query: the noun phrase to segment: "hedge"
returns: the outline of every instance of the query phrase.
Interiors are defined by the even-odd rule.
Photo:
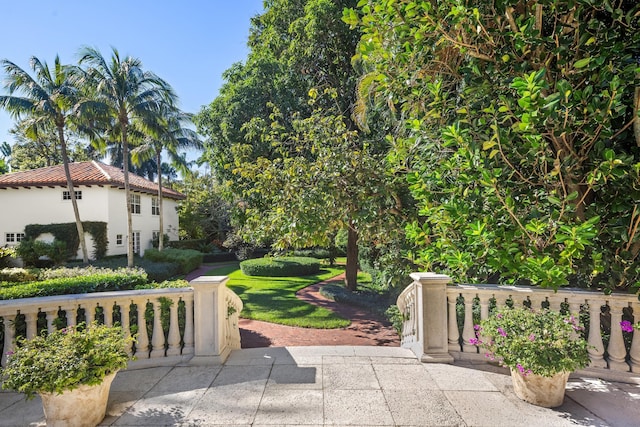
[[[0,282],[9,282],[20,283],[33,281],[37,279],[37,276],[28,270],[21,268],[5,268],[0,270]]]
[[[199,250],[208,243],[206,239],[188,239],[186,240],[169,241],[167,244],[167,248],[182,249],[186,249]]]
[[[296,276],[303,276],[317,274],[320,270],[320,260],[309,257],[269,257],[242,261],[239,265],[244,275],[253,276],[285,277]]]
[[[137,286],[147,283],[147,276],[144,271],[137,269],[132,269],[128,270],[123,269],[111,272],[104,272],[86,276],[70,277],[63,277],[34,282],[30,282],[8,287],[0,287],[0,300],[59,295],[125,290],[129,290],[133,289]]]
[[[182,274],[186,274],[196,269],[202,264],[203,258],[203,254],[199,251],[187,249],[180,249],[168,248],[161,251],[156,250],[158,249],[147,249],[144,254],[145,259],[155,262],[166,262],[177,263],[180,267],[180,271]]]

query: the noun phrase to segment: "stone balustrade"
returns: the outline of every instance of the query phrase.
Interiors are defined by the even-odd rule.
[[[640,373],[640,333],[624,334],[619,324],[623,320],[636,321],[640,320],[634,313],[640,313],[640,303],[636,294],[617,294],[609,295],[577,289],[562,288],[556,292],[550,289],[492,285],[451,285],[449,276],[427,273],[416,273],[411,275],[414,281],[400,294],[397,304],[403,317],[402,346],[413,350],[423,362],[444,361],[449,358],[472,360],[485,360],[484,352],[470,342],[475,336],[474,324],[488,317],[491,310],[508,305],[515,307],[548,308],[575,316],[584,328],[589,345],[590,366],[584,371],[602,378],[618,379]]]
[[[128,351],[137,359],[129,363],[131,368],[166,365],[189,361],[219,363],[225,360],[231,350],[240,348],[240,337],[238,323],[239,314],[242,309],[242,300],[226,286],[227,276],[202,276],[191,282],[191,288],[141,290],[53,296],[0,301],[0,312],[4,333],[1,365],[5,366],[7,353],[12,351],[17,334],[30,339],[44,330],[52,331],[56,328],[95,321],[111,326],[117,323],[122,326],[126,336],[136,335],[136,342]]]

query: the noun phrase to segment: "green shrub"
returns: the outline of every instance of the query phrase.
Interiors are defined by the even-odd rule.
[[[293,255],[297,257],[310,257],[320,259],[330,259],[330,254],[329,250],[320,248],[313,248],[311,249],[301,249],[293,251]]]
[[[36,275],[25,269],[21,268],[5,268],[0,270],[0,281],[19,283],[32,281],[37,279]]]
[[[4,247],[0,247],[0,268],[7,267],[10,265],[9,261],[11,257],[15,257],[15,248],[6,246]]]
[[[197,268],[202,264],[203,254],[195,250],[187,249],[180,249],[168,248],[160,252],[155,249],[148,249],[145,251],[144,258],[154,262],[168,262],[177,263],[180,267],[180,272],[185,274]]]
[[[187,240],[170,241],[167,243],[167,247],[178,249],[186,249],[199,250],[208,244],[207,239],[189,239]]]
[[[167,280],[181,273],[181,269],[180,265],[174,262],[146,262],[141,267],[146,271],[149,281],[158,282],[162,282]]]
[[[270,257],[264,258],[247,260],[240,262],[241,271],[246,275],[253,276],[285,277],[296,276],[303,276],[317,274],[320,270],[320,262],[317,258],[303,257]]]
[[[142,269],[120,269],[119,270],[110,272],[103,272],[88,276],[68,277],[63,277],[41,281],[24,283],[13,286],[0,288],[0,300],[46,296],[99,292],[109,291],[128,290],[133,289],[137,286],[147,283],[147,275]]]

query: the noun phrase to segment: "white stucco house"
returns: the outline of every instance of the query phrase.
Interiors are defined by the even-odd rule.
[[[49,167],[0,175],[0,246],[18,244],[24,237],[25,226],[31,224],[75,223],[71,199],[67,188],[63,165]],[[94,161],[88,161],[69,164],[80,215],[81,221],[99,221],[107,223],[108,255],[127,254],[127,216],[125,204],[124,175],[122,169]],[[152,246],[152,238],[159,233],[159,212],[157,192],[157,184],[130,172],[129,179],[131,194],[134,237],[134,250],[141,255]],[[171,240],[178,240],[179,221],[176,208],[179,201],[186,197],[180,193],[167,188],[163,189],[164,233],[168,234]],[[87,247],[91,255],[93,246],[91,235],[86,233]],[[51,241],[53,236],[43,236],[38,239]]]

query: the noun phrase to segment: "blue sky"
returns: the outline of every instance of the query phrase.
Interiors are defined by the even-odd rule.
[[[62,1],[37,0],[28,2],[16,1],[5,1],[0,6],[2,17],[0,40],[0,58],[9,60],[29,71],[29,60],[32,55],[52,65],[57,53],[63,63],[76,63],[79,48],[85,45],[97,47],[105,57],[110,57],[111,47],[117,48],[121,55],[128,55],[140,58],[145,69],[155,73],[170,83],[180,97],[180,107],[185,111],[195,113],[215,98],[222,83],[222,73],[234,63],[245,59],[248,53],[247,44],[251,17],[263,12],[263,0],[66,0]],[[6,112],[0,109],[0,141],[14,142],[8,132],[14,122]],[[0,76],[4,80],[5,75],[2,69]],[[6,93],[2,84],[1,93]]]

